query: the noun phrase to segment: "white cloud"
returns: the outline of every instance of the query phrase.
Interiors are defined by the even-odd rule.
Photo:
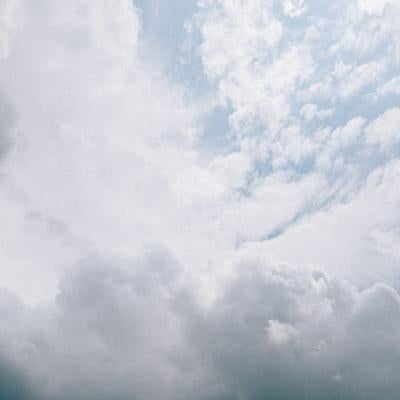
[[[393,2],[390,0],[359,0],[358,3],[361,10],[365,11],[370,14],[375,15],[382,15],[384,11],[386,6]]]
[[[235,109],[230,121],[238,131],[245,130],[245,126],[248,121],[259,119],[276,123],[287,116],[290,111],[289,99],[294,90],[300,83],[309,78],[313,70],[312,59],[309,49],[305,46],[292,46],[277,54],[275,50],[279,43],[282,33],[281,23],[272,15],[271,4],[263,2],[243,3],[234,7],[231,1],[221,1],[222,10],[216,13],[202,15],[203,24],[201,30],[204,39],[201,48],[202,60],[208,75],[212,78],[218,80],[219,96],[224,100],[230,101]]]
[[[13,18],[14,0],[3,0],[0,4],[0,59],[8,56],[9,50],[10,32],[12,29],[13,22]]]
[[[360,65],[354,68],[348,65],[344,65],[339,69],[338,76],[341,82],[339,88],[341,96],[345,99],[350,97],[367,85],[377,82],[386,70],[386,66],[384,62],[378,61],[371,61],[371,62]]]
[[[17,289],[33,300],[52,296],[60,270],[89,248],[112,248],[118,251],[127,251],[144,242],[165,234],[159,214],[169,219],[170,183],[178,177],[177,171],[193,160],[184,149],[189,139],[185,133],[193,118],[193,113],[183,100],[182,91],[139,58],[137,45],[140,24],[138,14],[128,0],[116,3],[105,1],[94,4],[82,1],[59,5],[45,1],[36,3],[18,2],[15,17],[19,30],[13,35],[12,51],[2,65],[1,81],[19,116],[13,139],[15,146],[3,164],[2,201],[5,216],[13,214],[15,219],[7,217],[8,229],[1,234],[4,245],[2,253],[3,270],[2,283]],[[50,220],[64,227],[62,232],[52,232]],[[41,17],[52,23],[37,25]],[[30,37],[28,49],[26,45],[26,37]],[[17,250],[22,244],[24,252]],[[2,123],[7,124],[6,114]]]
[[[306,5],[304,0],[285,0],[283,3],[283,8],[284,14],[289,16],[293,18],[302,16],[307,10],[307,5]]]
[[[396,277],[399,258],[399,152],[398,143],[399,109],[392,105],[397,89],[400,32],[396,20],[399,10],[396,2],[341,1],[321,7],[312,1],[204,0],[179,8],[165,27],[148,27],[145,12],[135,6],[154,7],[154,14],[174,7],[119,0],[57,2],[20,0],[14,3],[13,21],[7,7],[13,3],[1,2],[0,119],[0,241],[1,285],[9,289],[0,292],[0,397],[33,399],[114,398],[218,399],[299,398],[391,399],[399,392],[398,376],[399,302]],[[166,62],[155,41],[165,33],[164,44],[175,48],[184,43],[185,66]],[[150,38],[150,31],[159,29],[157,38]]]
[[[130,2],[122,2],[110,12],[111,3],[92,5],[80,2],[59,7],[48,2],[35,6],[20,1],[19,10],[27,9],[23,27],[14,34],[13,51],[2,65],[2,82],[20,115],[15,147],[2,166],[5,176],[3,203],[4,215],[14,215],[19,224],[8,218],[9,235],[3,234],[7,247],[2,256],[3,263],[12,265],[3,276],[3,283],[14,287],[34,299],[45,289],[51,297],[59,271],[90,249],[133,253],[146,241],[164,242],[181,253],[185,263],[194,264],[193,270],[200,271],[220,265],[226,254],[234,251],[237,240],[255,240],[280,234],[297,221],[326,205],[332,206],[353,195],[352,184],[361,189],[370,170],[369,138],[359,154],[352,154],[353,146],[362,146],[363,129],[369,117],[353,116],[325,127],[323,118],[341,114],[337,99],[322,105],[313,88],[326,82],[319,75],[321,61],[311,42],[303,43],[301,34],[289,42],[282,24],[269,3],[204,2],[197,19],[203,36],[200,52],[206,72],[217,83],[219,95],[229,100],[233,108],[229,121],[236,135],[231,148],[212,157],[197,147],[196,124],[202,123],[198,110],[187,102],[183,88],[163,75],[145,59],[140,51],[140,18]],[[337,62],[341,55],[329,61],[331,89],[345,87],[353,97],[365,83],[364,78],[350,80],[350,87],[344,85],[355,70],[372,81],[369,67],[387,65],[380,60],[348,64]],[[56,23],[37,27],[35,20],[41,12]],[[320,38],[326,51],[333,40],[321,32]],[[32,280],[39,269],[44,272],[33,289]],[[29,56],[24,45],[26,35],[31,36]],[[18,252],[18,243],[24,243],[25,253]],[[308,119],[307,124],[298,119],[299,113]],[[314,20],[313,25],[322,27],[325,22]]]
[[[335,275],[364,285],[377,281],[391,282],[397,274],[397,265],[398,261],[396,249],[400,242],[395,230],[399,223],[397,208],[399,193],[396,182],[399,171],[399,164],[397,160],[371,173],[362,189],[358,191],[350,177],[348,184],[352,191],[352,195],[347,195],[345,203],[329,207],[307,217],[290,227],[281,235],[272,240],[264,242],[264,246],[283,260],[305,264],[313,263],[323,265]],[[388,242],[382,243],[385,237]]]
[[[314,119],[315,118],[323,119],[332,116],[334,113],[334,109],[323,109],[319,110],[317,104],[313,103],[306,103],[300,110],[300,114],[306,121],[310,121]]]
[[[397,76],[386,82],[384,84],[377,88],[376,93],[374,93],[374,98],[375,96],[376,100],[380,97],[390,94],[400,95],[400,77],[398,76]]]
[[[400,108],[393,108],[386,111],[376,119],[367,126],[366,131],[366,139],[367,143],[372,144],[376,144],[380,146],[382,150],[387,151],[389,150],[391,146],[395,145],[399,142],[400,138]]]
[[[268,336],[268,340],[271,344],[276,345],[284,345],[289,343],[295,338],[296,332],[291,325],[281,323],[277,320],[269,320],[266,329]]]
[[[356,117],[346,123],[347,124],[343,127],[336,128],[331,134],[330,141],[337,146],[341,146],[345,147],[350,145],[361,135],[362,129],[365,124],[365,119],[360,117]]]

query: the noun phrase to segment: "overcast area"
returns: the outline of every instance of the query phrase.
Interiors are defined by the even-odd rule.
[[[0,0],[0,400],[396,400],[400,395],[400,2],[396,0],[45,0]]]

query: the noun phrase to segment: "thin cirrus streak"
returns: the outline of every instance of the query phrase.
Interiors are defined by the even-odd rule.
[[[400,260],[399,205],[400,97],[400,6],[396,0],[342,0],[326,4],[311,0],[201,0],[195,1],[115,0],[57,2],[49,0],[0,0],[0,340],[0,399],[290,399],[395,399],[399,394],[398,371],[400,367],[400,303],[397,268]]]

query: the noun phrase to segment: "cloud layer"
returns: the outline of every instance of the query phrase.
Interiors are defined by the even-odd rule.
[[[266,260],[267,256],[257,251],[245,251],[237,261],[234,276],[220,288],[218,299],[206,306],[200,304],[193,288],[181,282],[181,267],[168,251],[152,247],[136,260],[111,258],[103,259],[92,256],[70,270],[61,282],[59,292],[54,302],[38,306],[27,306],[6,291],[1,293],[1,310],[2,328],[0,337],[3,365],[1,371],[2,395],[8,398],[97,399],[147,399],[151,398],[184,399],[255,399],[262,398],[337,399],[342,398],[355,399],[394,398],[400,389],[397,377],[400,354],[397,344],[400,336],[400,297],[395,290],[381,283],[361,292],[351,285],[331,278],[316,268],[296,268]]]
[[[392,0],[352,0],[323,5],[313,0],[258,1],[230,0],[192,0],[176,11],[181,4],[146,0],[76,0],[62,3],[49,0],[0,0],[0,363],[0,399],[183,399],[188,400],[395,399],[400,392],[398,373],[400,366],[400,303],[398,277],[400,254],[400,189],[397,183],[400,172],[400,55],[399,4]]]

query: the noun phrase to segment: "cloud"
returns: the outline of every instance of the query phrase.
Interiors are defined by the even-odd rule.
[[[16,3],[15,20],[20,29],[13,33],[12,50],[1,66],[1,85],[8,97],[1,100],[0,146],[3,151],[11,140],[15,145],[2,164],[1,211],[4,227],[1,237],[5,247],[0,256],[3,265],[2,284],[16,289],[34,301],[53,296],[60,272],[92,248],[120,247],[118,251],[129,252],[144,242],[161,239],[171,224],[161,222],[159,216],[164,214],[166,219],[173,219],[176,208],[167,204],[175,200],[170,188],[179,177],[178,172],[193,165],[194,155],[188,155],[194,124],[194,114],[184,97],[183,88],[158,72],[156,67],[142,59],[138,49],[138,37],[141,29],[139,14],[130,1],[90,3],[84,0],[58,6],[44,0],[34,4],[23,1]],[[12,114],[19,116],[11,136]],[[25,46],[29,36],[29,49]]]
[[[12,142],[12,130],[16,124],[17,118],[16,112],[8,97],[4,92],[0,92],[0,159],[4,158],[10,149]]]
[[[0,265],[0,322],[0,396],[10,399],[225,399],[394,399],[398,393],[400,299],[398,294],[399,230],[399,110],[397,106],[399,49],[398,8],[396,1],[341,1],[323,6],[314,1],[273,1],[211,0],[191,1],[177,15],[170,4],[123,0],[55,2],[21,0],[1,3],[0,30]]]
[[[307,121],[309,121],[317,117],[317,118],[322,119],[332,116],[334,114],[334,110],[332,109],[324,109],[320,110],[318,109],[318,105],[314,103],[306,103],[300,110],[300,115]]]
[[[341,96],[346,99],[353,95],[360,90],[365,86],[375,82],[379,81],[380,76],[384,74],[386,67],[384,62],[377,61],[373,61],[358,66],[355,68],[350,67],[352,66],[342,65],[338,66],[338,71],[341,81],[339,89]]]
[[[278,257],[293,263],[297,262],[303,264],[313,263],[325,266],[327,270],[336,276],[348,279],[362,286],[368,285],[375,281],[395,282],[397,273],[398,254],[396,250],[399,238],[397,208],[399,193],[395,183],[399,172],[399,162],[396,160],[383,167],[378,168],[367,179],[366,185],[360,190],[355,189],[353,181],[348,182],[353,193],[347,201],[330,208],[323,208],[297,222],[286,229],[283,234],[269,241],[264,242],[264,246]]]
[[[323,207],[330,208],[353,196],[354,189],[362,188],[369,174],[397,156],[396,150],[376,158],[363,130],[378,116],[366,113],[364,108],[349,114],[343,107],[352,111],[354,95],[362,98],[365,85],[355,82],[357,91],[346,86],[347,74],[338,74],[338,64],[364,73],[365,66],[386,65],[391,72],[392,62],[371,51],[361,62],[340,63],[349,49],[328,34],[326,27],[334,25],[337,37],[345,38],[350,22],[335,25],[310,3],[308,13],[319,15],[297,32],[274,7],[262,2],[202,2],[191,23],[199,35],[199,52],[206,74],[215,85],[216,97],[208,108],[228,102],[231,106],[224,115],[228,128],[226,148],[207,152],[201,145],[204,122],[204,97],[196,98],[187,86],[165,74],[147,58],[140,12],[128,1],[121,1],[115,7],[106,1],[93,6],[82,0],[59,7],[44,0],[35,6],[22,1],[17,3],[15,17],[20,27],[13,34],[12,51],[2,65],[2,84],[19,117],[12,139],[16,145],[3,163],[2,217],[5,228],[1,235],[5,248],[0,257],[5,269],[1,281],[34,301],[53,297],[59,274],[90,251],[106,251],[133,255],[146,242],[160,242],[176,251],[203,281],[210,270],[229,268],[224,261],[242,242],[275,238]],[[345,104],[339,94],[327,99],[325,94],[339,92],[341,87],[352,92]],[[352,3],[358,21],[373,22]],[[380,42],[390,45],[390,37],[377,35]],[[341,17],[329,9],[333,20]],[[366,28],[366,38],[376,37]],[[41,18],[53,23],[37,24]],[[29,51],[25,48],[28,35],[30,39]]]
[[[387,151],[391,147],[395,145],[399,142],[400,138],[399,124],[400,124],[400,108],[393,108],[386,111],[369,125],[366,129],[366,139],[368,143],[373,144],[378,144],[383,151]]]
[[[398,95],[400,94],[400,77],[394,77],[394,78],[386,82],[381,87],[377,88],[376,94],[374,94],[374,97],[378,99],[379,97],[386,96],[389,94],[393,94]]]
[[[370,14],[375,15],[382,15],[384,11],[386,6],[393,2],[392,1],[382,0],[373,1],[369,0],[361,0],[358,2],[361,10],[365,11]]]
[[[384,399],[392,398],[399,389],[396,373],[400,360],[396,344],[400,334],[400,297],[393,288],[381,284],[362,291],[345,282],[331,278],[319,269],[293,267],[270,260],[258,250],[245,250],[235,261],[235,277],[221,283],[218,297],[205,307],[193,289],[193,283],[181,280],[181,267],[170,252],[153,246],[135,259],[91,256],[83,260],[67,273],[61,281],[58,294],[54,302],[33,306],[26,306],[6,292],[2,292],[1,325],[2,360],[2,389],[11,400],[19,398],[27,389],[29,398],[73,399],[78,397],[127,399],[172,398],[202,399],[233,398],[290,398],[296,393],[297,398],[336,398],[343,395],[350,399],[374,398],[378,395]],[[10,377],[16,386],[4,386]]]
[[[289,16],[293,18],[302,16],[307,10],[307,6],[304,1],[305,0],[287,0],[283,2],[283,8],[284,14]]]
[[[0,5],[0,58],[6,58],[9,52],[10,34],[12,30],[13,20],[14,2],[11,0],[3,0]]]

